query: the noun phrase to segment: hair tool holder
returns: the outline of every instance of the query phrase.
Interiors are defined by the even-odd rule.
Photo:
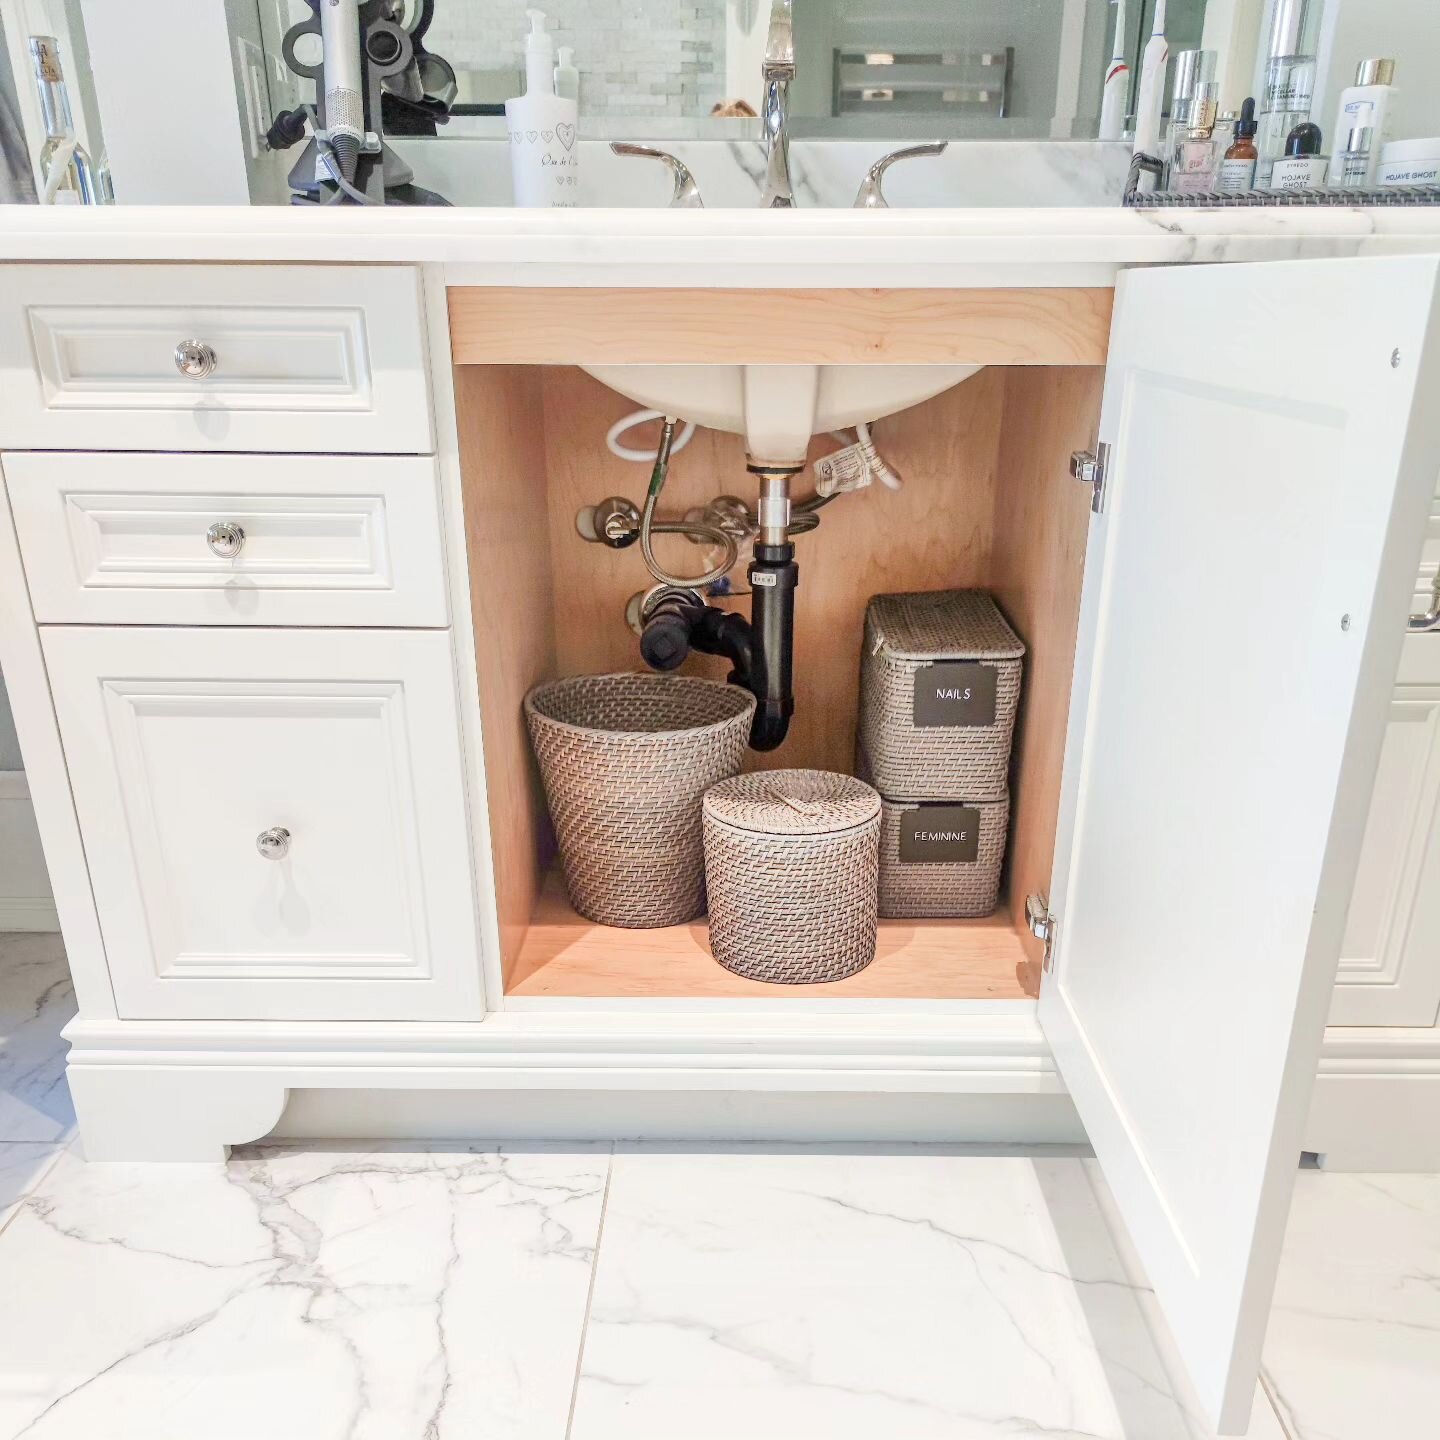
[[[749,741],[754,750],[771,751],[785,740],[794,706],[792,682],[795,597],[799,574],[793,538],[819,525],[818,511],[844,489],[861,488],[875,474],[892,486],[900,482],[879,457],[863,428],[859,443],[817,464],[817,472],[837,487],[793,503],[790,484],[806,462],[775,464],[750,460],[747,468],[760,484],[759,506],[753,513],[739,497],[724,495],[679,520],[659,520],[654,516],[675,444],[676,421],[666,417],[643,509],[616,495],[579,511],[576,528],[584,539],[622,550],[640,542],[646,565],[658,584],[632,600],[626,615],[640,636],[640,652],[647,665],[658,671],[676,670],[694,650],[723,657],[731,663],[729,682],[750,690],[758,702]],[[650,539],[656,534],[678,534],[723,551],[718,563],[701,575],[673,575],[657,562]],[[707,603],[704,592],[719,593],[744,541],[754,539],[747,575],[751,602],[750,618]]]
[[[304,139],[308,122],[312,137],[289,175],[293,203],[449,205],[443,197],[414,185],[413,170],[383,142],[385,133],[434,134],[436,124],[448,123],[455,75],[448,63],[425,49],[423,39],[434,13],[434,0],[422,0],[408,29],[401,21],[404,7],[396,0],[332,0],[307,0],[312,13],[285,33],[281,53],[290,70],[316,84],[315,104],[278,115],[266,137],[271,149],[287,149]],[[321,57],[312,65],[298,59],[297,44],[312,34],[320,44]]]

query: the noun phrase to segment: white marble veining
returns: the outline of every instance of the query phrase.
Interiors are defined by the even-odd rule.
[[[954,141],[941,156],[902,162],[891,168],[884,181],[887,200],[898,208],[935,208],[957,206],[1098,206],[1118,204],[1131,157],[1125,144],[1090,141]],[[443,194],[454,205],[502,207],[512,204],[509,146],[501,139],[466,136],[454,121],[441,138],[392,141],[415,170],[417,183]],[[798,206],[806,208],[849,208],[869,167],[907,141],[824,141],[797,139],[790,142],[791,174]],[[676,156],[692,171],[707,209],[755,209],[764,182],[764,150],[759,140],[675,140],[645,141]],[[591,207],[665,207],[672,194],[668,171],[656,162],[614,155],[605,141],[581,141],[581,205]]]
[[[35,1142],[0,1142],[0,1230],[15,1212],[21,1200],[31,1192],[64,1147],[58,1144]]]
[[[38,1440],[94,1440],[143,1435],[152,1440],[472,1440],[557,1440],[565,1430],[608,1162],[606,1149],[526,1147],[322,1152],[255,1146],[219,1166],[88,1165],[67,1154],[24,1203],[0,1236],[6,1303],[0,1310],[0,1435]]]
[[[0,953],[0,1141],[50,1142],[63,1139],[72,1132],[75,1118],[64,1076],[64,1046],[59,1032],[75,1013],[74,997],[60,936],[46,933],[6,934]]]
[[[1390,209],[1293,208],[1175,212],[1100,207],[762,211],[751,209],[593,209],[530,211],[505,208],[463,208],[109,207],[11,206],[0,224],[0,261],[294,261],[439,263],[449,283],[529,285],[875,286],[1108,285],[1123,265],[1440,253],[1440,206]]]
[[[1178,1399],[1142,1316],[1142,1290],[1131,1282],[1105,1226],[1084,1161],[1070,1157],[990,1155],[925,1148],[695,1150],[619,1146],[615,1157],[572,1429],[572,1440],[731,1440],[737,1436],[887,1437],[891,1440],[990,1440],[1023,1435],[1115,1440],[1189,1440],[1201,1433]]]
[[[1309,1171],[1298,1178],[1265,1349],[1264,1375],[1291,1440],[1433,1440],[1440,1431],[1440,1175],[1331,1174]]]

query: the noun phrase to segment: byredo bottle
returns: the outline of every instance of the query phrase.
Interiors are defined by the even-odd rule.
[[[1366,59],[1357,66],[1356,83],[1341,92],[1336,123],[1332,134],[1336,147],[1331,164],[1329,184],[1353,188],[1372,188],[1376,182],[1378,161],[1383,147],[1389,140],[1389,112],[1395,89],[1392,83],[1396,64],[1391,58]],[[1365,148],[1369,157],[1363,173],[1347,178],[1342,172],[1344,155],[1350,152],[1349,144],[1343,144],[1351,132],[1367,126],[1372,130],[1370,142]],[[1367,106],[1369,119],[1360,119]]]
[[[509,135],[515,204],[524,207],[575,207],[579,202],[579,160],[578,107],[575,99],[558,97],[554,92],[555,55],[542,10],[526,10],[532,29],[526,37],[526,95],[506,101],[507,130]]]
[[[1275,0],[1268,46],[1257,138],[1257,182],[1263,185],[1269,181],[1272,165],[1283,154],[1288,136],[1296,125],[1309,120],[1316,76],[1315,45],[1321,10],[1320,0]]]
[[[1257,159],[1257,149],[1254,140],[1257,128],[1254,98],[1246,98],[1234,128],[1234,138],[1220,163],[1215,188],[1222,194],[1239,194],[1248,192],[1253,188]]]
[[[1284,156],[1274,161],[1268,187],[1271,191],[1292,192],[1321,187],[1325,184],[1329,161],[1320,153],[1322,134],[1318,126],[1310,122],[1303,122],[1293,128],[1286,140]]]

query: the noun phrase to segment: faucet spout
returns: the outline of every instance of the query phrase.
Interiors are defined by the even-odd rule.
[[[766,155],[766,175],[760,201],[761,208],[793,208],[794,202],[788,151],[788,85],[795,77],[796,70],[794,49],[792,0],[773,0],[768,36],[762,67],[763,94],[761,115]]]

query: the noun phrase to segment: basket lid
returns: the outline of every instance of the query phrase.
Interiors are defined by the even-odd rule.
[[[719,821],[743,830],[772,835],[811,835],[841,832],[870,822],[880,813],[880,797],[872,787],[853,777],[825,771],[798,769],[749,773],[719,782],[705,793],[704,811]]]
[[[885,649],[893,658],[923,662],[956,657],[997,660],[1021,658],[1026,648],[1010,626],[990,594],[981,590],[953,590],[933,592],[876,595],[867,606],[867,623],[871,632],[869,646],[873,654]]]

